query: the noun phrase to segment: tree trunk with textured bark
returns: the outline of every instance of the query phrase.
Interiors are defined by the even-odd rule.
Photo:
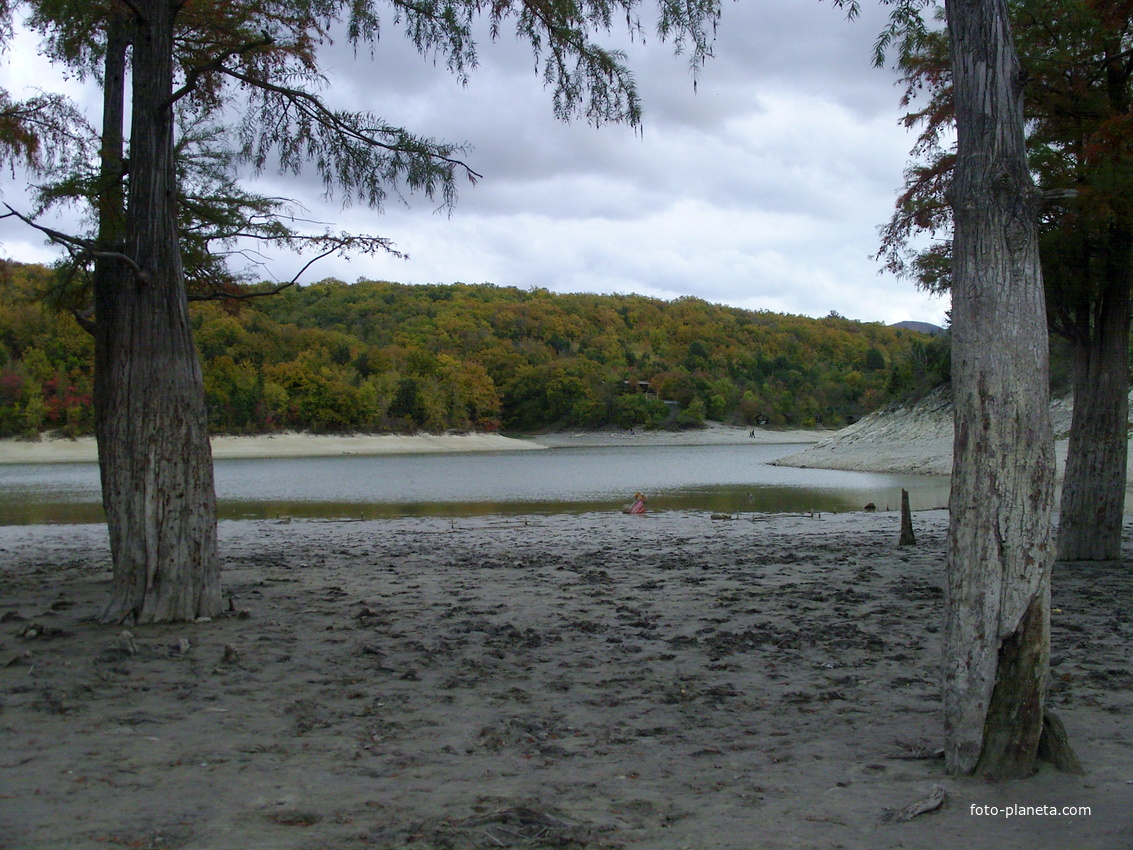
[[[216,534],[216,517],[211,454],[201,371],[190,331],[176,219],[176,180],[171,99],[173,79],[173,22],[180,3],[163,0],[135,0],[132,26],[133,84],[128,199],[122,251],[129,261],[116,261],[116,272],[95,276],[95,382],[96,425],[103,495],[114,567],[113,594],[102,616],[106,622],[168,622],[217,615],[222,607]]]
[[[1024,142],[1019,70],[1003,0],[947,0],[947,13],[952,55],[958,141],[956,170],[948,195],[955,221],[953,256],[953,385],[955,397],[955,434],[949,534],[944,651],[945,752],[948,771],[1001,779],[1031,774],[1042,727],[1049,658],[1049,581],[1054,549],[1051,532],[1055,462],[1049,412],[1047,328],[1037,241],[1037,194],[1028,170]]]
[[[1113,225],[1105,242],[1104,278],[1102,290],[1082,333],[1072,341],[1074,406],[1060,508],[1058,535],[1058,559],[1066,561],[1112,561],[1121,559],[1121,535],[1124,513],[1128,443],[1130,292],[1129,270],[1133,264],[1133,234],[1127,226]]]

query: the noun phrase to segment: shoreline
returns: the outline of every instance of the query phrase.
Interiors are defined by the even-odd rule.
[[[244,436],[219,435],[211,438],[213,459],[230,459],[351,456],[455,452],[537,450],[543,447],[524,441],[493,434],[329,435],[289,432],[276,434]],[[0,464],[23,464],[85,462],[97,462],[98,457],[95,437],[85,436],[73,439],[51,437],[34,441],[10,439],[0,440]]]
[[[812,444],[831,432],[821,431],[778,431],[756,428],[752,438],[752,428],[711,423],[706,428],[684,431],[609,430],[577,431],[510,437],[492,433],[436,434],[328,435],[297,432],[244,436],[215,435],[211,440],[214,459],[359,456],[472,452],[531,451],[568,447],[696,445],[720,445],[758,443]],[[0,464],[97,462],[97,449],[94,437],[85,436],[80,438],[49,437],[36,440],[0,439]]]
[[[739,426],[710,422],[702,428],[672,431],[666,430],[623,429],[569,430],[522,437],[546,448],[576,447],[665,446],[690,446],[748,444],[792,444],[807,445],[814,444],[834,433],[830,430],[770,429],[763,427]]]

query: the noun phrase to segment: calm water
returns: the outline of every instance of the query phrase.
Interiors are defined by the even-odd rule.
[[[756,445],[562,448],[540,451],[356,457],[220,460],[214,465],[221,518],[269,518],[282,516],[344,518],[420,515],[463,516],[485,514],[557,513],[617,509],[639,490],[647,494],[650,510],[698,510],[728,512],[856,511],[871,501],[880,509],[898,509],[902,487],[909,490],[913,510],[945,507],[949,483],[944,477],[843,472],[770,466],[769,461],[799,451],[800,445]],[[0,524],[102,521],[97,463],[0,465]]]

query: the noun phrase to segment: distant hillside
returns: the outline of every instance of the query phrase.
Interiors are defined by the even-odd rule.
[[[945,333],[945,328],[929,323],[914,321],[903,321],[889,326],[894,328],[908,330],[933,336]]]
[[[238,305],[194,304],[192,321],[204,372],[211,426],[216,433],[268,432],[285,429],[368,432],[460,429],[530,431],[567,427],[695,426],[706,419],[756,425],[833,426],[861,416],[911,392],[928,390],[948,375],[948,349],[923,333],[833,317],[814,319],[713,305],[690,297],[669,302],[633,295],[554,294],[544,290],[462,284],[419,286],[367,281],[350,284],[330,280]],[[51,285],[52,272],[39,266],[0,263],[0,435],[15,435],[57,429],[69,434],[90,433],[91,340],[68,315],[47,307],[41,294]]]

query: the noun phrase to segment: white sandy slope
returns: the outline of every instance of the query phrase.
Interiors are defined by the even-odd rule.
[[[855,423],[820,440],[805,450],[776,461],[777,465],[857,471],[950,475],[952,462],[953,412],[951,393],[943,387],[914,405],[875,412]],[[1069,398],[1054,400],[1050,406],[1060,473],[1065,461],[1072,411],[1072,402]]]

